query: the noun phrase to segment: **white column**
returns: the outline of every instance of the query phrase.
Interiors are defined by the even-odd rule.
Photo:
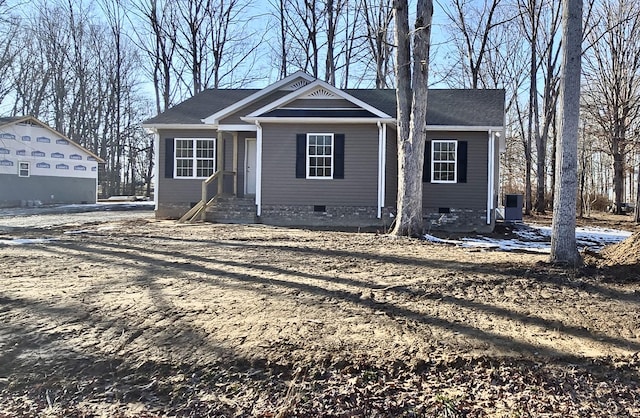
[[[380,122],[378,122],[379,135],[378,142],[378,200],[377,217],[379,220],[382,216],[382,209],[385,205],[386,166],[386,145],[387,125]]]
[[[155,210],[158,210],[159,199],[158,195],[159,187],[159,179],[161,174],[159,170],[159,166],[160,159],[159,155],[160,145],[160,136],[157,130],[154,128],[154,141],[153,139],[154,155],[154,198]]]
[[[493,131],[489,129],[488,134],[488,147],[487,164],[488,168],[487,179],[487,204],[486,223],[487,225],[491,224],[491,215],[493,208],[494,182],[494,169],[495,165],[494,156],[495,151],[494,146],[494,138]]]
[[[255,121],[257,129],[256,142],[256,184],[255,201],[257,209],[256,215],[261,216],[261,197],[262,193],[261,188],[262,166],[263,133],[262,128],[259,121]]]

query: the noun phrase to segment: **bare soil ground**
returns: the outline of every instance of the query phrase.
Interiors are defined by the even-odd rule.
[[[591,416],[640,417],[640,264],[631,260],[623,274],[611,268],[605,255],[592,255],[592,264],[572,271],[547,264],[545,255],[470,250],[375,234],[300,230],[251,225],[177,225],[173,222],[138,219],[36,228],[21,227],[0,232],[0,238],[54,238],[48,243],[0,247],[0,417],[26,416],[145,417],[184,416],[339,416],[544,417]]]

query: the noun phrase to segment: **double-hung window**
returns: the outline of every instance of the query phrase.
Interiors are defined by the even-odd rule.
[[[307,178],[312,179],[332,179],[334,166],[334,134],[326,133],[309,133],[307,136]]]
[[[457,140],[433,140],[431,143],[432,150],[431,169],[432,176],[431,181],[434,183],[454,183],[458,180],[456,179],[457,169]]]
[[[198,138],[175,138],[175,178],[206,178],[215,173],[216,165],[216,143],[215,139]]]

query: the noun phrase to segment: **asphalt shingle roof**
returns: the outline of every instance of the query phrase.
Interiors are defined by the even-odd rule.
[[[202,124],[203,119],[241,100],[260,90],[258,89],[207,89],[185,101],[152,118],[145,121],[144,124]]]
[[[427,125],[461,126],[502,126],[504,122],[505,91],[497,89],[469,90],[447,89],[431,89],[428,96]],[[145,125],[164,124],[201,124],[203,119],[260,90],[254,89],[208,89],[156,116],[144,122]],[[394,89],[346,89],[346,93],[374,107],[395,118],[396,114],[396,94]]]

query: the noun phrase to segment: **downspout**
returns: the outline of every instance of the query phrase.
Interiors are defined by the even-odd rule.
[[[488,156],[487,191],[487,201],[486,222],[487,226],[491,224],[493,203],[493,194],[494,172],[494,144],[493,131],[489,129],[488,134]]]
[[[378,178],[377,201],[377,217],[379,220],[382,216],[382,208],[384,204],[384,142],[385,142],[383,125],[379,120],[377,123],[379,133],[378,142]]]
[[[262,143],[263,139],[262,134],[263,134],[262,129],[260,122],[256,120],[255,124],[257,128],[256,143],[256,191],[255,195],[256,213],[257,217],[261,216],[261,197],[262,193],[261,188],[262,166]]]

